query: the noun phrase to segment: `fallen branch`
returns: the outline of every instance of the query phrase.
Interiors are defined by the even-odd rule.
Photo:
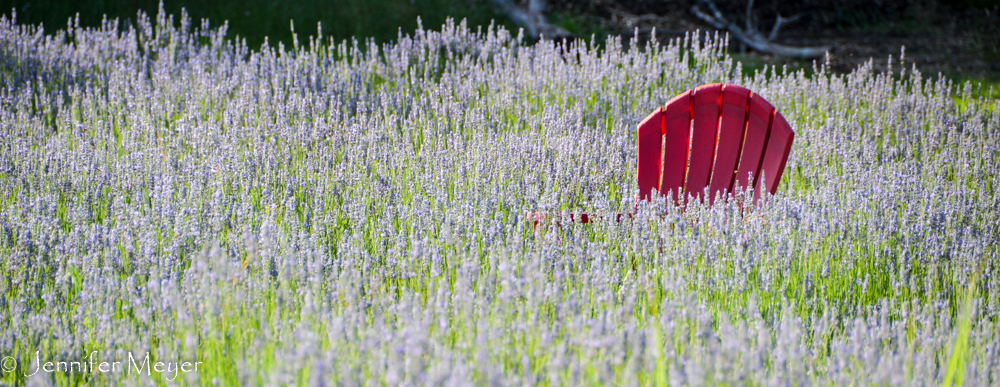
[[[749,2],[746,17],[746,30],[727,20],[718,9],[712,0],[699,0],[691,9],[692,13],[715,29],[729,31],[734,38],[759,52],[798,59],[815,59],[823,56],[832,48],[831,46],[811,47],[796,47],[777,44],[772,42],[777,36],[782,25],[798,20],[799,15],[788,18],[784,18],[779,15],[769,37],[765,37],[758,32],[754,26],[751,9],[753,1]],[[701,9],[700,5],[704,5],[708,12]]]
[[[802,15],[795,15],[786,19],[779,14],[778,13],[776,21],[768,38],[768,41],[772,41],[776,39],[780,28],[785,24],[793,22],[798,20]]]
[[[546,6],[545,0],[530,0],[526,10],[516,5],[513,0],[493,0],[496,5],[513,21],[524,29],[528,36],[536,39],[545,38],[558,40],[573,37],[573,35],[561,27],[550,24],[544,14]]]
[[[617,34],[623,37],[630,37],[635,36],[650,35],[651,38],[662,35],[678,37],[683,37],[688,32],[677,30],[668,30],[653,28],[649,28],[639,29],[637,28],[632,30],[620,30]]]

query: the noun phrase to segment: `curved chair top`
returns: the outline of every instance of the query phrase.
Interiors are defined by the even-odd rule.
[[[767,191],[772,194],[776,193],[794,138],[794,132],[779,112],[765,99],[745,88],[737,85],[716,83],[703,85],[674,97],[664,106],[646,117],[637,127],[638,155],[638,182],[641,199],[650,199],[652,190],[672,197],[679,204],[679,198],[693,197],[703,201],[706,187],[710,203],[721,193],[754,187],[755,198],[759,198],[761,181],[765,182]]]

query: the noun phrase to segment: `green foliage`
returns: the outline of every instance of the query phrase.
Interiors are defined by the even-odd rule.
[[[322,23],[322,34],[336,40],[371,37],[380,43],[395,40],[399,32],[412,33],[417,27],[417,17],[427,26],[442,25],[447,17],[468,18],[470,25],[488,25],[493,16],[487,0],[337,0],[330,1],[306,0],[272,1],[268,0],[219,1],[201,0],[167,0],[162,2],[167,13],[180,16],[183,8],[193,20],[208,19],[216,26],[228,21],[230,37],[239,36],[246,39],[249,47],[258,48],[267,36],[274,47],[279,41],[290,47],[293,43],[290,21],[294,21],[296,32],[302,37],[317,34],[317,23]],[[160,0],[100,0],[83,3],[72,0],[2,0],[0,4],[0,13],[9,15],[12,8],[16,9],[19,22],[29,24],[44,24],[48,31],[66,28],[67,20],[78,16],[82,26],[100,26],[102,19],[120,19],[125,26],[134,21],[139,10],[155,16]]]

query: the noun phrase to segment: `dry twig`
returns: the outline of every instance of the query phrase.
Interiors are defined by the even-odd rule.
[[[517,24],[525,29],[525,32],[531,37],[537,39],[539,38],[560,39],[573,37],[573,35],[561,27],[550,24],[545,16],[546,6],[546,0],[530,0],[527,9],[520,7],[511,0],[493,0],[495,4]]]
[[[729,31],[734,38],[755,50],[764,53],[800,59],[813,59],[821,57],[832,48],[831,46],[813,47],[794,47],[773,43],[783,25],[799,20],[800,15],[785,18],[779,15],[768,37],[765,37],[758,32],[753,22],[752,8],[753,0],[749,0],[746,15],[746,29],[741,28],[734,23],[729,22],[722,14],[712,0],[699,0],[691,9],[693,14],[716,29]]]

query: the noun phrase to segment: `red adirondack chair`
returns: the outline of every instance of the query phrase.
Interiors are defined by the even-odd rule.
[[[794,138],[794,133],[785,119],[765,99],[743,87],[730,84],[707,84],[680,94],[645,118],[637,127],[638,156],[637,173],[640,199],[650,200],[654,191],[662,195],[670,195],[677,204],[685,204],[692,198],[703,201],[706,186],[710,205],[721,193],[732,193],[736,189],[754,188],[755,201],[760,199],[762,174],[766,183],[765,189],[772,194],[776,193]],[[586,214],[572,216],[573,222],[590,223],[591,217]],[[534,220],[536,225],[543,215],[535,212]]]

